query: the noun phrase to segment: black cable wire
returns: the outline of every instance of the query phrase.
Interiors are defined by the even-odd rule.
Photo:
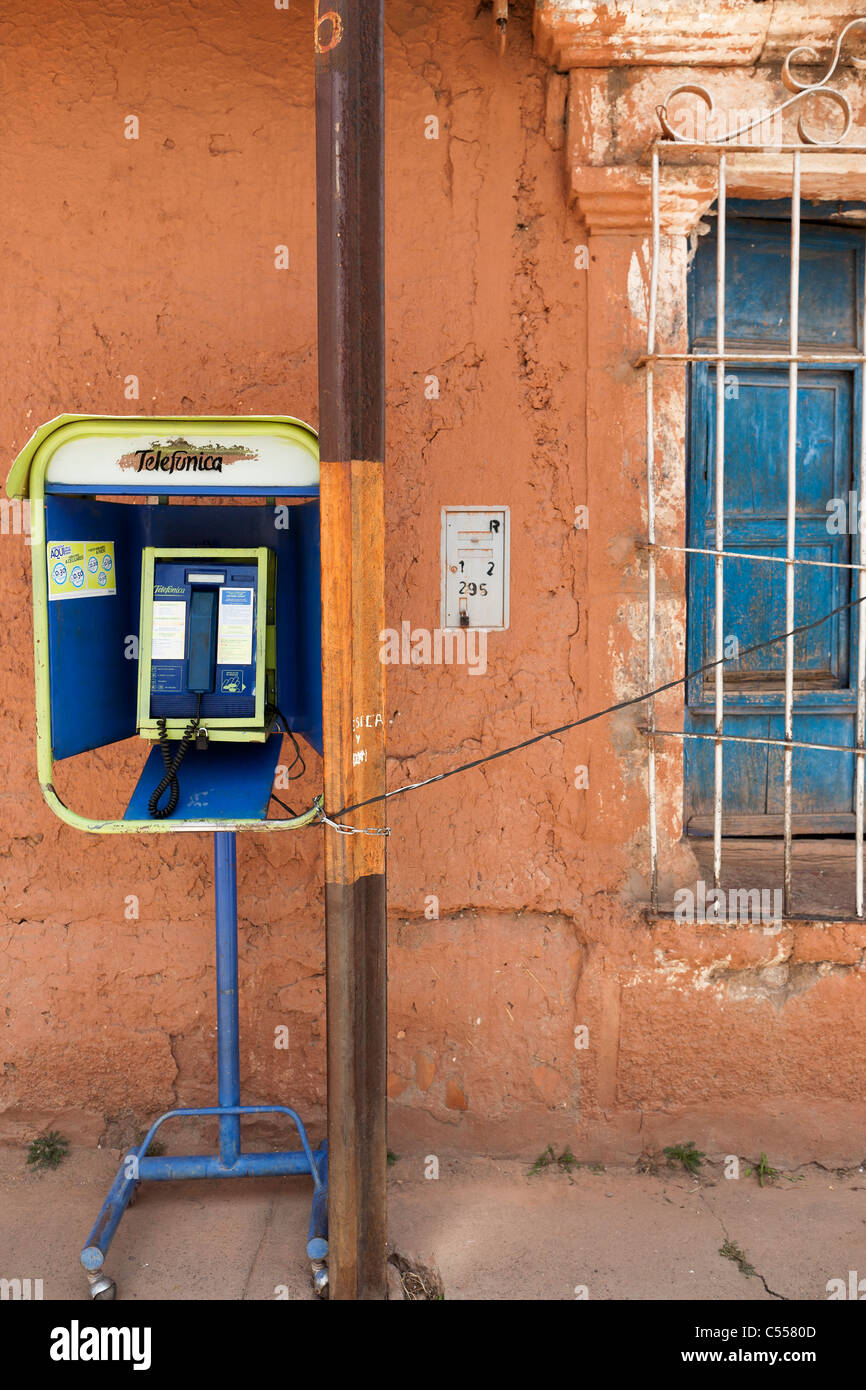
[[[296,780],[306,773],[306,766],[300,746],[284,715],[276,704],[268,704],[267,709],[272,710],[282,723],[285,734],[289,737],[294,748],[295,756],[287,771],[288,780]],[[299,761],[301,765],[300,770],[292,776],[292,771]]]
[[[166,770],[165,775],[150,797],[148,807],[151,818],[166,818],[175,811],[179,798],[179,787],[177,773],[185,757],[191,742],[196,736],[200,720],[202,694],[198,693],[196,713],[190,721],[182,736],[176,752],[172,758],[171,747],[166,728],[167,721],[164,717],[157,720],[157,726],[159,733],[159,744]],[[169,800],[161,809],[158,804],[166,788],[170,788]]]
[[[287,770],[287,776],[289,780],[295,780],[304,774],[306,768],[300,747],[294,734],[290,729],[286,718],[275,704],[269,704],[267,709],[273,711],[277,718],[281,721],[285,732],[292,742],[295,752],[295,757]],[[297,818],[297,812],[280,798],[272,791],[269,798],[274,801],[290,814],[292,818]],[[299,760],[301,764],[301,770],[292,776],[292,770]]]
[[[295,780],[303,776],[306,771],[306,766],[300,746],[292,730],[286,727],[286,732],[292,743],[295,753],[295,757],[289,766],[287,774],[290,780]],[[292,775],[292,770],[300,760],[301,765],[300,770]]]
[[[821,625],[840,613],[853,608],[866,601],[864,596],[842,604],[815,620],[796,626],[789,631],[774,636],[739,651],[736,657],[725,657],[708,662],[678,678],[674,679],[641,694],[619,702],[604,709],[531,737],[516,744],[478,758],[415,783],[411,783],[345,807],[329,816],[335,820],[365,807],[442,780],[525,748],[633,705],[642,703],[666,691],[682,685],[707,671],[763,649]]]

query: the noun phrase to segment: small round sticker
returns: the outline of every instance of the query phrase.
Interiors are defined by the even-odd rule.
[[[97,556],[91,556],[88,560],[88,568],[90,572],[95,574],[99,567],[99,561]]]
[[[98,580],[97,581],[100,586],[104,587],[107,582],[107,576],[105,572],[101,571],[98,576]]]
[[[112,559],[110,555],[106,553],[103,557],[102,562],[104,570],[109,571],[112,567]]]
[[[67,576],[67,570],[65,565],[61,563],[56,563],[52,572],[52,577],[55,584],[59,586],[65,583]]]
[[[80,588],[84,584],[85,578],[83,567],[76,565],[71,574],[72,585],[76,588]]]

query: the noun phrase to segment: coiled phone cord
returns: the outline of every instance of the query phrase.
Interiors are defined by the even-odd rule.
[[[156,721],[159,732],[159,744],[166,770],[165,775],[151,795],[148,805],[149,813],[152,818],[164,818],[170,816],[176,808],[179,798],[179,788],[177,773],[192,741],[196,737],[200,721],[202,695],[199,692],[195,716],[191,719],[184,732],[174,756],[171,753],[171,743],[167,736],[165,718],[160,718]],[[161,809],[158,804],[161,797],[167,788],[171,788],[168,802]]]

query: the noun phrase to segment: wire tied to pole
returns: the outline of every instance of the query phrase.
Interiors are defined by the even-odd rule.
[[[317,818],[325,825],[344,835],[390,836],[391,832],[390,828],[357,828],[341,824],[329,818],[320,806]]]

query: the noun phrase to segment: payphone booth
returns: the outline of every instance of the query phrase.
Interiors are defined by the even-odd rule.
[[[113,1299],[116,1285],[102,1268],[110,1242],[140,1182],[186,1178],[308,1174],[313,1180],[313,1200],[307,1251],[318,1293],[327,1289],[327,1146],[313,1151],[298,1113],[283,1105],[241,1105],[239,1079],[236,833],[250,830],[271,834],[300,829],[319,817],[321,801],[300,815],[274,813],[273,788],[285,733],[322,751],[318,441],[312,428],[290,417],[113,418],[64,415],[40,427],[18,457],[7,481],[8,496],[29,500],[32,555],[38,776],[46,802],[61,819],[80,830],[101,835],[212,832],[214,837],[219,1103],[213,1107],[171,1110],[154,1121],[140,1146],[126,1155],[80,1257],[94,1298]],[[149,750],[123,813],[103,817],[64,803],[56,789],[55,764],[127,739],[142,739]],[[187,1117],[217,1120],[220,1142],[216,1154],[157,1156],[148,1151],[163,1123]],[[297,1131],[299,1150],[247,1154],[240,1143],[242,1115],[282,1115]]]

